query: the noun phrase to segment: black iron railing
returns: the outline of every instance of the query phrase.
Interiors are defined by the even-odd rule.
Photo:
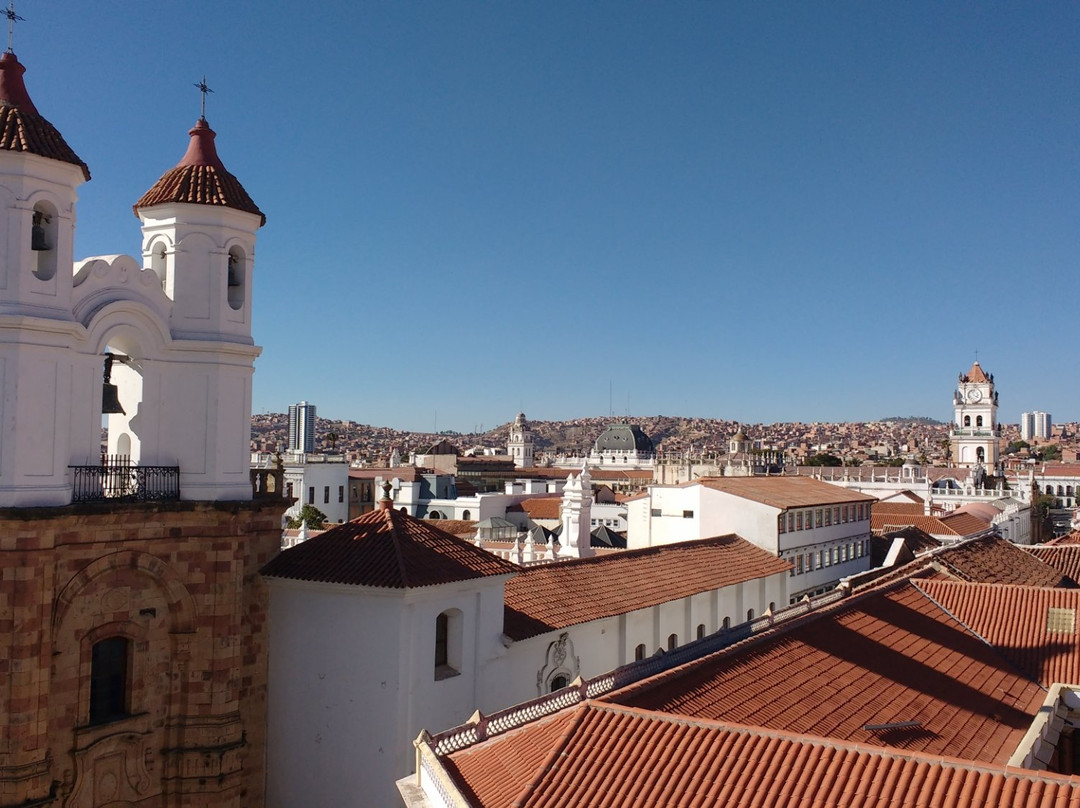
[[[134,464],[127,455],[104,455],[101,464],[92,466],[68,466],[72,473],[73,491],[73,502],[111,501],[172,501],[180,499],[180,470],[178,466],[151,466]]]

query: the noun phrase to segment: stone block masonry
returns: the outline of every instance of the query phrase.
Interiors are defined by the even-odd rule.
[[[178,808],[213,806],[260,806],[263,802],[267,653],[267,592],[258,572],[279,550],[281,516],[289,500],[246,502],[125,503],[0,510],[0,780],[0,807],[36,805],[75,808],[117,803]],[[113,708],[106,716],[91,707],[91,675],[101,688],[103,662],[95,661],[95,645],[121,637],[120,671],[112,674]]]

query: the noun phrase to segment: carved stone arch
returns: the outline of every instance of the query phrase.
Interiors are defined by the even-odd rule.
[[[166,322],[150,308],[135,300],[113,300],[92,313],[87,323],[87,352],[96,355],[102,354],[107,346],[120,335],[130,341],[130,355],[136,358],[163,357],[170,349],[171,337]]]
[[[575,653],[573,642],[568,632],[562,632],[557,639],[549,644],[545,654],[545,665],[537,672],[537,689],[540,696],[552,692],[552,682],[562,676],[567,684],[579,676],[581,662]]]
[[[99,576],[119,569],[131,569],[143,574],[156,584],[166,600],[169,612],[168,619],[170,633],[190,633],[195,631],[197,612],[195,601],[179,576],[164,560],[150,554],[136,551],[122,550],[102,556],[93,561],[73,576],[59,593],[54,604],[52,625],[54,634],[58,631],[69,608],[82,591]]]
[[[130,257],[120,256],[111,264],[101,259],[85,262],[76,271],[73,301],[73,316],[89,330],[95,327],[94,321],[106,314],[115,306],[118,311],[126,312],[132,323],[142,321],[147,329],[162,335],[162,343],[167,342],[169,333],[167,325],[172,304],[162,288],[161,280],[153,270],[138,268]]]

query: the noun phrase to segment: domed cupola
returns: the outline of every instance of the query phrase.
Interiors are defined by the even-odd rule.
[[[261,224],[265,224],[266,217],[251,198],[238,180],[225,168],[216,151],[215,140],[216,134],[209,126],[205,118],[200,118],[189,132],[191,138],[186,153],[176,167],[166,172],[132,207],[137,216],[140,209],[164,204],[181,203],[220,206],[258,215]]]
[[[66,142],[57,129],[38,112],[27,91],[23,79],[25,69],[12,51],[6,51],[0,58],[0,150],[27,153],[76,165],[81,169],[85,180],[90,180],[90,172],[87,166]]]

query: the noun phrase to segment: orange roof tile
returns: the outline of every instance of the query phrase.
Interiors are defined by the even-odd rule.
[[[911,502],[879,501],[872,504],[872,514],[885,514],[887,513],[920,516],[925,514],[925,509],[923,504]]]
[[[518,571],[518,567],[434,526],[392,509],[376,509],[283,552],[263,567],[262,574],[271,577],[310,581],[394,588],[422,587],[495,575],[510,575]]]
[[[1052,545],[1048,544],[1022,548],[1041,561],[1053,567],[1069,578],[1072,583],[1080,583],[1080,544],[1066,544]]]
[[[918,516],[899,513],[889,513],[879,514],[871,513],[871,530],[875,532],[887,532],[900,530],[907,526],[915,527],[928,534],[954,536],[963,535],[941,521],[938,517],[928,516]]]
[[[191,137],[187,151],[178,165],[165,173],[133,206],[135,214],[142,208],[171,203],[186,203],[228,207],[260,216],[261,224],[266,223],[266,218],[237,179],[226,169],[217,154],[214,139],[216,135],[203,118],[188,132]]]
[[[971,513],[955,511],[954,512],[940,517],[940,521],[959,535],[970,535],[991,528],[991,523]]]
[[[1074,531],[1069,534],[1052,539],[1038,546],[1050,546],[1069,545],[1073,544],[1080,545],[1080,531]]]
[[[1044,691],[923,593],[919,584],[905,582],[870,592],[813,617],[630,686],[604,699],[642,708],[867,744],[1005,764],[1043,701]],[[866,727],[918,720],[917,728],[887,730]]]
[[[734,535],[728,535],[526,568],[507,583],[505,593],[505,634],[517,640],[578,624],[640,609],[741,582],[788,572],[792,565]]]
[[[952,581],[928,581],[918,583],[923,590],[970,630],[983,638],[1021,670],[1046,687],[1055,682],[1080,682],[1080,637],[1077,613],[1080,608],[1080,590],[1074,589],[996,585],[975,585]],[[1056,626],[1052,623],[1050,610],[1058,610],[1065,622]]]
[[[985,383],[990,381],[990,379],[982,369],[978,361],[975,361],[968,373],[962,376],[962,381],[966,382],[981,383]]]
[[[538,497],[531,499],[525,500],[521,502],[521,507],[528,515],[531,519],[560,519],[561,497]]]
[[[943,548],[933,554],[933,562],[942,566],[953,578],[981,583],[1001,583],[1017,585],[1053,587],[1062,586],[1065,581],[1060,571],[1002,538],[993,535],[974,538]]]
[[[781,509],[876,501],[876,497],[825,482],[805,477],[705,477],[685,485],[701,484],[706,487]]]
[[[430,524],[439,529],[455,536],[475,536],[478,522],[475,520],[465,520],[447,519],[429,520],[425,519],[424,522]]]
[[[1080,804],[1080,779],[1041,772],[971,764],[962,760],[904,753],[750,727],[727,725],[695,717],[670,716],[590,701],[442,758],[444,766],[472,804],[480,808],[601,808],[749,806],[796,808],[931,808],[1063,808]]]
[[[25,69],[13,52],[7,51],[0,58],[0,150],[23,152],[76,165],[81,169],[85,180],[91,179],[89,169],[70,147],[56,128],[37,111],[25,87],[23,76]]]

